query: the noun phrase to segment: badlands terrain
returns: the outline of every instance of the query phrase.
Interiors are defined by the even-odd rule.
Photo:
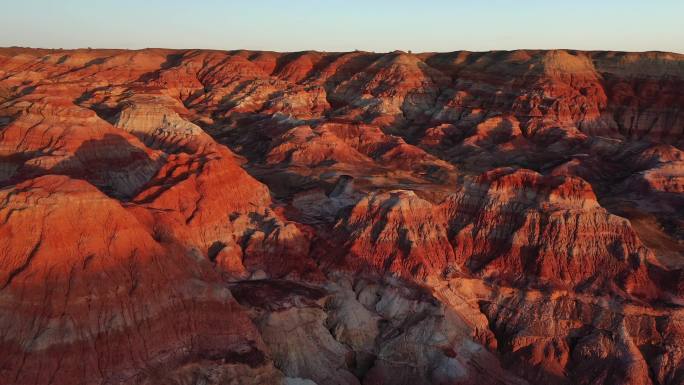
[[[119,384],[452,385],[481,384],[684,385],[684,55],[656,52],[511,51],[431,53],[349,53],[179,50],[55,50],[4,48],[0,50],[0,383],[25,385]]]

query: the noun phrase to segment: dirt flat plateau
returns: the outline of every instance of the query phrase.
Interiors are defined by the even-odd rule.
[[[512,51],[431,53],[348,53],[179,50],[51,50],[0,48],[0,384],[224,384],[353,385],[492,384],[683,385],[684,378],[684,55],[659,52]]]

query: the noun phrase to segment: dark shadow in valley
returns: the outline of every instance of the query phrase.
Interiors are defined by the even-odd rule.
[[[17,163],[17,169],[13,176],[2,185],[14,185],[23,181],[45,175],[65,175],[75,179],[86,180],[105,194],[115,199],[124,201],[130,199],[156,172],[160,166],[159,162],[151,159],[144,150],[133,145],[121,136],[113,134],[107,134],[100,139],[93,139],[85,141],[77,148],[71,156],[49,167],[43,167],[28,163],[33,159],[43,156],[49,156],[49,153],[36,152],[16,154],[11,161]]]

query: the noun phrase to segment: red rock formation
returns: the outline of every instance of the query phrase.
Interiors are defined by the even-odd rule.
[[[229,373],[233,367],[248,366],[265,372],[272,371],[265,359],[265,348],[259,334],[208,263],[198,260],[178,246],[160,244],[133,213],[86,182],[63,176],[45,176],[23,182],[0,193],[3,204],[0,242],[3,251],[1,285],[3,295],[1,317],[3,349],[0,355],[3,377],[10,383],[83,383],[133,381],[154,383],[182,365],[203,361]],[[216,329],[216,324],[223,324],[226,328]]]
[[[459,259],[473,272],[510,282],[534,280],[541,284],[568,286],[579,290],[616,291],[624,290],[638,296],[653,298],[658,295],[654,285],[648,277],[648,263],[652,256],[625,219],[612,215],[599,205],[590,185],[580,178],[568,177],[546,177],[528,170],[495,169],[479,177],[471,184],[467,184],[446,202],[451,222],[452,241]]]
[[[669,53],[542,51],[423,53],[350,53],[175,50],[51,50],[0,48],[0,376],[15,384],[124,383],[460,384],[682,384],[684,370],[682,310],[684,291],[684,87],[683,56]]]
[[[358,202],[351,211],[348,217],[341,219],[336,226],[339,237],[348,249],[343,264],[352,269],[362,269],[368,266],[378,269],[399,273],[403,275],[421,277],[430,274],[439,274],[454,261],[454,254],[448,240],[446,218],[440,214],[430,202],[419,198],[413,191],[395,190],[380,194],[374,193]]]

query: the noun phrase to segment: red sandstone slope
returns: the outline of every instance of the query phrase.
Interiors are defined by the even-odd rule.
[[[84,181],[51,175],[33,179],[3,190],[2,263],[2,363],[3,377],[11,383],[86,383],[130,381],[156,383],[176,371],[182,371],[184,364],[205,359],[208,367],[223,367],[229,374],[259,370],[276,379],[278,375],[265,359],[265,348],[257,331],[208,263],[177,245],[160,244],[132,212]],[[224,324],[226,328],[216,329],[215,324]]]
[[[682,308],[684,292],[684,193],[682,181],[684,134],[684,58],[677,54],[561,51],[463,52],[411,54],[165,50],[40,50],[9,48],[0,53],[0,375],[15,384],[131,383],[442,384],[681,384],[684,380]]]

